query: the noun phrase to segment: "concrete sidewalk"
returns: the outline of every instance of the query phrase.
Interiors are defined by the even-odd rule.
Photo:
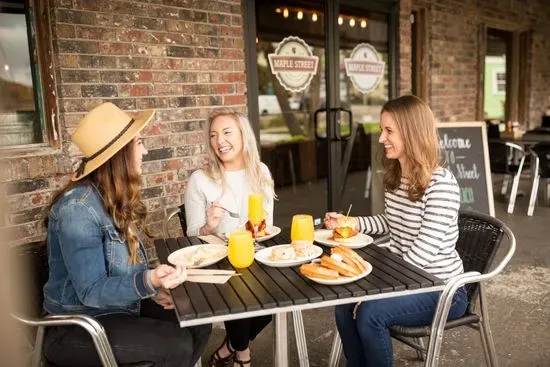
[[[490,322],[496,346],[500,366],[521,367],[550,366],[550,332],[549,328],[550,311],[550,207],[537,206],[532,217],[526,217],[528,197],[518,197],[514,214],[507,214],[504,199],[495,197],[496,216],[508,224],[517,238],[517,250],[511,262],[497,278],[487,283],[487,296],[490,312]],[[333,308],[327,308],[303,312],[311,366],[327,366],[335,328]],[[440,366],[484,366],[483,355],[478,331],[465,327],[446,332],[441,353]],[[272,352],[273,348],[273,338],[272,327],[267,327],[251,345],[254,367],[273,366]],[[394,366],[424,366],[417,358],[415,351],[399,342],[394,341]],[[204,366],[210,355],[220,344],[224,335],[224,330],[216,327],[203,357]],[[299,366],[291,321],[289,316],[289,344],[290,366]],[[341,358],[340,366],[345,366],[345,357]],[[279,196],[285,196],[284,191],[280,189]],[[285,201],[281,200],[275,205],[280,206]],[[315,205],[313,201],[305,200],[310,205]],[[529,193],[529,187],[525,187],[524,191]]]

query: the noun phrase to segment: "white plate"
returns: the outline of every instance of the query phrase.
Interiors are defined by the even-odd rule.
[[[304,276],[311,280],[320,284],[327,285],[341,285],[351,283],[363,278],[372,272],[372,265],[367,262],[367,269],[362,273],[358,275],[353,277],[349,277],[341,276],[337,279],[323,279],[312,277],[305,275]],[[320,263],[320,260],[313,260],[312,263]]]
[[[350,243],[341,243],[333,240],[333,231],[326,229],[320,229],[315,231],[314,236],[314,240],[319,243],[331,247],[335,247],[341,245],[350,248],[355,249],[362,248],[374,242],[373,238],[363,233],[359,233],[354,237],[354,241]]]
[[[273,267],[290,267],[302,264],[314,259],[322,255],[324,250],[318,246],[312,245],[314,249],[311,256],[305,257],[297,257],[296,259],[281,261],[274,261],[270,259],[271,254],[273,249],[283,247],[288,247],[292,245],[280,245],[268,247],[263,249],[259,251],[255,254],[255,259],[261,263]]]
[[[281,229],[279,227],[275,226],[268,226],[270,225],[266,226],[265,232],[269,234],[267,235],[256,239],[257,242],[262,242],[266,240],[270,239],[281,233]],[[223,235],[227,240],[229,236],[229,232],[225,232],[227,233],[223,233]]]
[[[219,244],[202,244],[182,248],[171,253],[168,257],[168,261],[174,265],[179,264],[185,265],[189,269],[206,267],[213,264],[223,259],[227,256],[227,246]]]

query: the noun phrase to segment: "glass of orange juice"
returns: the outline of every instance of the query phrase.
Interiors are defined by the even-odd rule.
[[[228,242],[228,258],[230,263],[236,268],[246,268],[251,265],[254,260],[254,244],[253,240],[252,235],[249,231],[234,231],[230,232]]]
[[[303,240],[313,242],[314,240],[314,229],[313,218],[311,215],[303,214],[299,214],[293,216],[291,228],[291,241]]]
[[[257,226],[261,223],[264,218],[263,199],[262,195],[258,193],[253,193],[249,195],[248,202],[248,216],[250,221],[252,225]]]

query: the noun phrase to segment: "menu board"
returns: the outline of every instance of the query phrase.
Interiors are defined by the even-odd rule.
[[[438,124],[438,129],[441,151],[446,167],[452,171],[457,180],[460,187],[461,209],[478,211],[493,216],[495,215],[488,148],[486,128],[485,122],[444,122]]]

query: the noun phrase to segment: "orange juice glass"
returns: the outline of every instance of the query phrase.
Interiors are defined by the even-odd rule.
[[[314,231],[313,218],[311,215],[303,214],[299,214],[293,216],[291,228],[291,241],[302,240],[313,242],[314,240]]]
[[[262,195],[258,193],[253,193],[249,195],[248,202],[248,216],[250,221],[254,226],[258,226],[264,218],[263,199]]]
[[[236,268],[246,268],[251,265],[254,260],[254,244],[253,240],[252,235],[249,231],[234,231],[229,234],[228,247],[228,258],[230,263]]]

